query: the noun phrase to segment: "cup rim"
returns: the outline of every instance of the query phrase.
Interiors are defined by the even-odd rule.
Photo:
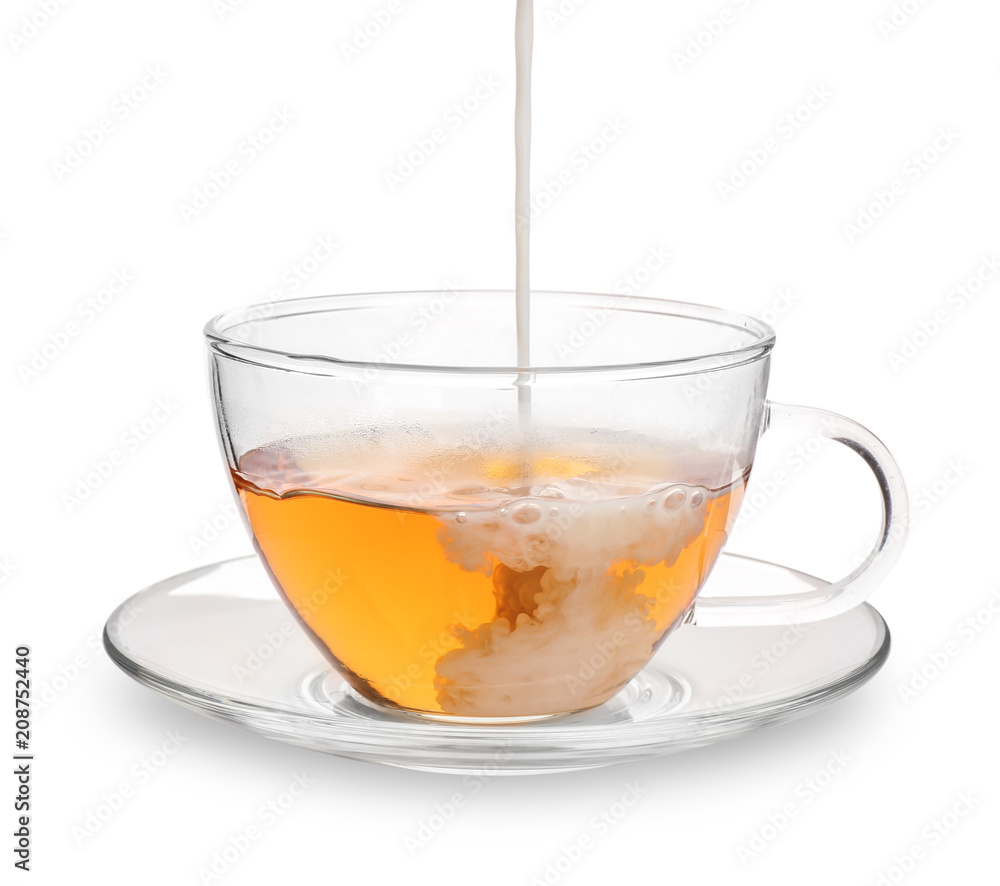
[[[615,373],[649,375],[687,375],[744,365],[766,357],[775,345],[776,333],[770,325],[749,315],[713,306],[658,297],[560,290],[532,290],[533,294],[616,300],[615,310],[643,311],[704,321],[731,327],[754,336],[750,342],[736,347],[673,359],[580,366],[473,366],[391,363],[349,360],[326,354],[302,353],[247,343],[230,334],[232,330],[249,323],[264,323],[279,318],[345,308],[342,302],[353,299],[424,298],[438,294],[441,290],[404,290],[332,294],[253,304],[229,310],[214,316],[203,327],[203,336],[213,353],[258,366],[316,375],[338,375],[347,370],[369,370],[376,364],[380,374],[427,373],[453,375],[529,375],[534,379],[549,376],[570,376]],[[448,289],[452,295],[514,295],[513,289]],[[266,317],[258,316],[262,307],[274,309]]]

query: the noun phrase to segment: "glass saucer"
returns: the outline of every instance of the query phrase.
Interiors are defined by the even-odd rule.
[[[133,678],[189,708],[275,739],[345,757],[417,769],[452,773],[521,774],[591,768],[657,756],[736,736],[761,726],[799,717],[853,691],[876,673],[888,656],[890,640],[886,622],[868,603],[828,620],[807,625],[709,628],[685,625],[668,638],[647,667],[614,698],[595,709],[536,722],[506,725],[448,723],[376,707],[349,689],[292,619],[256,557],[244,557],[193,570],[158,583],[128,599],[112,613],[105,628],[104,645],[112,660]],[[775,564],[723,553],[707,588],[714,595],[802,592],[824,584],[817,579]]]

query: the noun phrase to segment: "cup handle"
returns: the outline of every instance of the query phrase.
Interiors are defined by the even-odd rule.
[[[900,557],[908,525],[908,498],[899,466],[881,441],[863,426],[845,417],[819,409],[767,402],[761,434],[771,428],[803,430],[843,444],[861,456],[875,475],[882,497],[882,526],[878,541],[864,562],[845,578],[807,592],[782,595],[750,597],[697,597],[686,623],[704,626],[737,626],[776,625],[812,622],[834,617],[864,602]]]

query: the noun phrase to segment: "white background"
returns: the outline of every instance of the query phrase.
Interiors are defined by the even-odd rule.
[[[814,4],[791,0],[537,3],[534,191],[570,166],[575,181],[535,225],[535,287],[612,291],[658,247],[672,256],[643,291],[762,315],[787,291],[792,305],[778,317],[771,396],[843,412],[871,427],[897,455],[910,486],[914,519],[904,559],[872,598],[894,630],[894,653],[883,671],[857,694],[808,718],[725,744],[658,760],[574,774],[492,780],[473,794],[461,778],[393,770],[289,748],[189,713],[125,678],[97,646],[104,618],[124,597],[168,575],[250,550],[239,525],[197,552],[192,543],[230,499],[213,436],[200,327],[224,308],[267,299],[324,235],[339,247],[294,294],[513,285],[513,1],[401,0],[389,27],[348,60],[343,45],[385,2],[273,2],[65,3],[48,23],[40,1],[8,0],[1,13],[0,269],[4,492],[0,533],[1,679],[13,688],[14,646],[31,644],[35,691],[33,813],[34,882],[202,883],[199,871],[302,771],[316,783],[222,878],[229,882],[532,883],[633,783],[643,799],[558,882],[714,882],[843,884],[981,882],[991,858],[1000,787],[994,729],[997,621],[996,345],[1000,283],[989,282],[959,310],[954,292],[1000,248],[997,5],[986,0],[909,0],[894,32],[878,26],[892,15],[891,1]],[[731,544],[831,578],[848,567],[874,527],[876,501],[861,463],[823,453],[762,509]],[[499,87],[404,184],[391,190],[384,175],[487,76]],[[171,403],[170,414],[82,504],[64,498],[161,400]],[[241,171],[204,212],[186,221],[180,208],[233,158]],[[727,200],[717,184],[771,136],[780,148]],[[853,243],[844,227],[897,178],[906,191]],[[467,807],[416,852],[406,843],[457,790],[468,795]],[[611,117],[626,130],[584,173],[570,159]],[[251,163],[239,148],[278,108],[295,118]],[[750,860],[739,850],[791,801],[799,814]],[[817,88],[833,95],[788,139],[775,127]],[[95,835],[76,830],[125,782],[134,795]],[[725,9],[733,14],[695,60],[679,65],[679,52]],[[948,127],[957,139],[917,178],[903,170]],[[185,742],[141,783],[131,773],[178,729]],[[114,126],[73,170],[58,166],[104,117]],[[976,807],[938,840],[925,836],[967,791]],[[123,119],[118,96],[141,86],[148,65],[162,81]],[[763,446],[757,486],[788,458],[778,435]],[[96,313],[85,307],[118,271],[135,280]],[[914,697],[902,697],[917,668],[933,675]],[[896,862],[918,843],[925,857],[904,874]],[[851,760],[832,780],[821,774],[835,752]],[[826,789],[806,803],[800,785],[819,776]],[[934,658],[951,641],[958,652],[936,676]],[[958,626],[979,612],[982,621],[967,644]],[[2,834],[13,831],[12,801],[1,801]],[[919,325],[943,310],[935,336]],[[52,349],[71,320],[79,333]]]

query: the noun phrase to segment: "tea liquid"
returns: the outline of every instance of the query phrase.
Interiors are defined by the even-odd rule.
[[[719,488],[699,484],[691,471],[668,473],[659,453],[594,444],[594,455],[566,458],[572,447],[536,448],[530,465],[524,465],[518,452],[455,450],[433,458],[401,454],[398,445],[360,459],[331,440],[312,439],[248,452],[233,475],[259,550],[283,593],[357,691],[375,701],[421,711],[472,717],[525,717],[584,709],[610,698],[645,665],[654,647],[684,616],[724,544],[745,487],[745,474]],[[600,452],[627,452],[626,462]]]

